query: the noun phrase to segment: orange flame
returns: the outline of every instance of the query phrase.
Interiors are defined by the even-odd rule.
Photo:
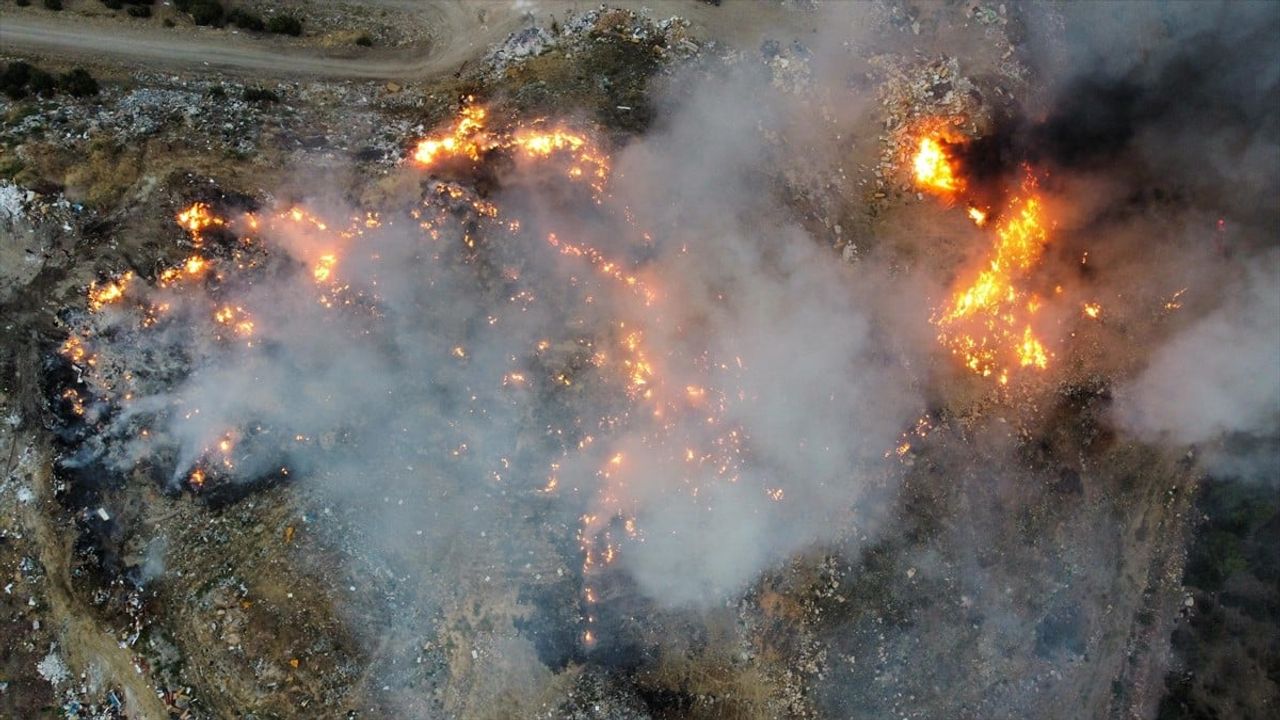
[[[461,109],[461,116],[448,135],[425,138],[417,144],[413,156],[415,161],[423,165],[429,165],[441,158],[460,154],[477,161],[485,147],[485,138],[483,133],[487,112],[484,108],[469,103]]]
[[[203,230],[211,226],[225,226],[225,221],[213,214],[209,205],[201,202],[195,202],[191,206],[177,214],[176,219],[178,223],[192,234],[194,242],[198,244],[203,240],[201,234]]]
[[[121,300],[134,277],[133,271],[128,271],[115,280],[101,284],[95,283],[91,284],[88,293],[88,304],[90,309],[95,312],[107,305]]]
[[[564,171],[571,180],[586,179],[597,194],[602,192],[609,173],[608,156],[596,148],[587,136],[562,127],[547,129],[520,129],[512,134],[490,133],[486,128],[487,112],[484,108],[473,104],[473,98],[467,98],[458,119],[449,130],[444,133],[422,139],[416,145],[412,155],[413,160],[420,165],[428,167],[447,158],[464,157],[472,161],[478,161],[484,152],[497,149],[517,149],[530,159],[544,160],[558,154],[564,154],[569,160],[569,167]]]
[[[995,227],[995,244],[986,266],[970,280],[955,290],[944,307],[932,320],[939,328],[939,341],[961,359],[966,367],[984,377],[995,375],[1002,384],[1008,381],[1010,367],[1046,369],[1050,355],[1034,331],[1029,318],[1041,308],[1040,298],[1027,292],[1022,281],[1039,262],[1049,238],[1042,203],[1036,191],[1034,179],[1028,176],[1023,197],[1014,199]],[[987,216],[974,208],[969,208],[970,217],[981,226]]]
[[[950,195],[963,189],[963,183],[956,173],[953,160],[948,154],[941,140],[931,137],[923,137],[919,142],[917,151],[913,158],[914,177],[917,185],[924,189],[937,194]]]

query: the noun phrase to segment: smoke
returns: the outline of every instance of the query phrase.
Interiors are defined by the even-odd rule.
[[[1057,267],[1048,271],[1067,295],[1098,299],[1127,328],[1113,341],[1112,355],[1133,357],[1121,374],[1136,375],[1118,389],[1117,424],[1140,438],[1175,447],[1221,440],[1224,436],[1275,437],[1280,406],[1280,325],[1277,320],[1276,238],[1280,232],[1280,68],[1280,10],[1268,3],[1126,3],[1118,4],[1071,4],[1030,12],[1031,51],[1045,88],[1011,113],[997,119],[992,133],[958,149],[964,171],[999,194],[1025,163],[1041,172],[1058,221]],[[1272,442],[1262,442],[1250,464],[1267,474],[1280,464]],[[1210,452],[1209,465],[1215,468],[1225,456]],[[1062,34],[1049,20],[1061,12]],[[1086,251],[1089,267],[1078,267]],[[1152,314],[1170,319],[1152,323]]]
[[[459,184],[425,180],[426,198],[407,208],[354,208],[326,199],[264,209],[207,248],[219,261],[211,277],[131,291],[131,305],[103,310],[93,347],[130,379],[131,397],[112,417],[102,450],[117,468],[153,467],[174,487],[193,482],[213,488],[287,478],[347,504],[393,497],[395,508],[375,510],[366,528],[373,546],[398,553],[428,525],[428,539],[501,536],[507,512],[586,519],[579,531],[588,573],[617,557],[643,594],[662,606],[700,606],[734,596],[765,569],[803,548],[861,528],[858,506],[885,487],[884,455],[921,406],[858,297],[859,276],[787,217],[776,190],[761,129],[787,130],[781,102],[757,83],[739,78],[697,86],[657,130],[617,154],[607,196],[567,177],[563,158],[492,157],[485,161],[498,180],[486,198],[471,190],[468,167],[437,170]],[[139,321],[144,308],[163,308],[154,324]]]
[[[1068,37],[1073,66],[1083,71],[1059,83],[1058,108],[1028,136],[1051,161],[1088,180],[1102,175],[1113,199],[1110,204],[1094,204],[1094,231],[1108,229],[1108,217],[1149,215],[1132,226],[1141,237],[1119,233],[1118,243],[1142,242],[1147,250],[1133,259],[1157,268],[1154,278],[1182,277],[1196,301],[1183,325],[1164,338],[1152,336],[1146,367],[1120,390],[1116,417],[1122,426],[1146,440],[1182,445],[1206,443],[1234,435],[1273,439],[1280,428],[1280,284],[1276,239],[1280,224],[1275,198],[1280,191],[1280,46],[1273,40],[1280,31],[1280,10],[1262,2],[1088,8],[1091,28],[1108,27],[1126,36],[1126,40],[1095,32]],[[1273,443],[1263,443],[1246,462],[1257,473],[1273,475],[1280,462]],[[1216,220],[1216,229],[1190,241],[1171,227],[1203,227]],[[1224,468],[1225,455],[1208,453],[1209,469]],[[1130,265],[1129,276],[1143,278],[1146,267]],[[1126,15],[1121,19],[1097,17],[1110,12]]]
[[[220,269],[170,286],[133,286],[128,302],[93,315],[88,343],[129,400],[100,412],[106,428],[88,447],[117,470],[146,469],[174,489],[203,472],[206,493],[286,480],[324,505],[349,509],[340,539],[351,556],[374,555],[392,577],[420,580],[415,600],[465,593],[492,579],[525,601],[527,587],[547,588],[567,554],[576,594],[613,572],[659,609],[705,609],[736,597],[762,574],[805,549],[830,542],[852,552],[874,538],[904,470],[884,458],[925,406],[955,400],[954,373],[937,372],[922,389],[907,360],[953,367],[927,323],[933,278],[890,274],[876,259],[842,264],[780,195],[779,167],[824,165],[813,148],[829,131],[806,106],[750,73],[679,77],[668,83],[655,127],[615,152],[605,193],[569,173],[575,160],[554,153],[544,161],[505,151],[400,173],[419,194],[371,209],[333,198],[318,186],[299,206],[267,204],[257,232],[233,218],[234,232],[204,246]],[[1249,471],[1274,469],[1280,400],[1280,254],[1275,251],[1280,163],[1274,5],[1076,5],[1068,7],[1065,54],[1042,62],[1048,90],[963,149],[966,174],[995,187],[1011,186],[1025,162],[1046,173],[1041,185],[1057,225],[1039,283],[1072,299],[1102,300],[1099,352],[1080,361],[1066,348],[1048,372],[1121,378],[1113,420],[1134,437],[1174,449],[1242,435],[1263,440]],[[952,550],[977,589],[1024,580],[1016,563],[989,568],[1002,547],[1024,548],[1023,511],[1052,493],[1082,494],[1081,471],[1064,463],[1058,479],[1027,478],[1023,442],[1005,422],[979,417],[938,434],[952,449],[933,458],[927,480],[982,509],[945,533],[956,545],[921,554],[925,580]],[[822,57],[819,74],[844,114],[858,115],[864,99],[844,86],[837,60]],[[989,588],[987,602],[1021,616],[1002,632],[1012,642],[1040,619]],[[1080,513],[1081,547],[1109,543],[1116,528]],[[952,610],[969,626],[969,599]],[[888,226],[881,241],[908,233]],[[914,565],[892,575],[915,578]]]
[[[760,129],[785,123],[774,111],[786,105],[750,83],[739,81],[698,87],[667,123],[619,156],[620,191],[642,203],[640,214],[663,226],[655,267],[675,298],[665,339],[681,358],[710,357],[708,384],[726,394],[724,422],[742,429],[749,458],[732,484],[707,483],[708,497],[647,508],[641,525],[650,529],[643,544],[625,560],[649,593],[674,601],[712,599],[742,586],[766,566],[807,545],[849,530],[846,520],[865,497],[874,467],[919,406],[898,364],[884,356],[885,345],[874,340],[869,311],[855,297],[859,278],[800,228],[787,222],[763,171],[771,148],[761,148]],[[678,497],[677,474],[671,467],[647,474],[640,487]],[[780,491],[782,502],[772,502],[758,487]]]
[[[1236,280],[1223,288],[1223,304],[1178,332],[1154,352],[1148,365],[1124,390],[1116,412],[1121,423],[1144,439],[1190,445],[1217,440],[1232,434],[1268,437],[1280,432],[1280,252],[1272,251],[1251,260]],[[1259,470],[1273,474],[1278,457],[1264,453]],[[1242,473],[1238,465],[1232,474]]]

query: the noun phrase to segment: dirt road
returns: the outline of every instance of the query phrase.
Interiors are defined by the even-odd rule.
[[[269,36],[253,36],[225,31],[164,28],[155,24],[127,23],[6,7],[0,25],[0,49],[6,54],[48,54],[56,57],[177,72],[221,72],[239,75],[381,80],[418,79],[456,70],[464,63],[480,56],[489,46],[529,23],[549,24],[553,17],[563,20],[571,12],[582,12],[599,6],[597,2],[555,0],[532,3],[477,3],[454,1],[382,0],[371,3],[407,13],[429,30],[432,42],[420,47],[378,49],[356,52],[284,44]],[[732,6],[716,7],[702,3],[660,1],[642,3],[654,19],[679,15],[691,21],[697,34],[747,48],[757,44],[766,33],[779,38],[800,37],[813,31],[814,14],[791,12],[774,5],[752,4],[751,13]]]

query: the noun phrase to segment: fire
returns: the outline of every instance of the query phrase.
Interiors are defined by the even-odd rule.
[[[1024,330],[1022,341],[1017,350],[1020,367],[1026,367],[1030,366],[1040,369],[1046,369],[1048,358],[1042,343],[1033,336],[1031,327],[1027,326]]]
[[[1034,176],[1029,169],[1020,192],[997,215],[992,229],[993,245],[981,267],[964,278],[930,320],[938,327],[938,340],[976,374],[1007,383],[1013,368],[1047,369],[1051,355],[1040,338],[1033,320],[1044,304],[1040,297],[1028,291],[1028,280],[1043,255],[1050,238],[1048,222]],[[914,183],[920,189],[950,200],[966,191],[967,185],[950,150],[964,139],[950,137],[941,122],[925,122],[911,160]],[[976,226],[986,228],[992,219],[991,211],[970,203],[965,213]]]
[[[922,137],[919,142],[913,161],[915,183],[922,188],[938,194],[950,195],[963,189],[963,183],[957,176],[952,158],[947,153],[943,141],[934,137]]]
[[[519,402],[531,395],[607,387],[619,400],[599,417],[574,418],[575,427],[547,427],[548,438],[560,438],[567,465],[552,462],[539,491],[576,496],[584,487],[574,469],[587,468],[596,478],[592,511],[581,516],[578,531],[584,579],[583,600],[594,603],[601,587],[592,574],[617,563],[632,542],[644,542],[635,482],[655,464],[678,473],[682,491],[692,502],[704,502],[709,482],[739,482],[751,446],[745,430],[734,422],[728,405],[745,397],[715,384],[717,376],[743,369],[743,360],[734,356],[682,358],[664,350],[653,340],[676,328],[659,328],[665,296],[634,254],[593,247],[591,237],[524,229],[519,218],[500,217],[500,208],[460,182],[437,182],[421,206],[408,211],[408,228],[421,228],[423,262],[441,257],[447,241],[482,250],[492,231],[531,241],[527,248],[567,267],[566,276],[591,314],[588,320],[569,317],[573,332],[535,340],[487,377],[507,399]],[[92,303],[118,302],[153,319],[167,301],[174,301],[174,321],[195,323],[227,353],[242,350],[244,344],[222,342],[234,336],[270,335],[277,323],[254,324],[253,295],[235,294],[257,275],[235,275],[257,267],[269,248],[256,233],[287,229],[304,262],[268,266],[297,276],[334,312],[378,312],[378,282],[361,283],[379,260],[376,243],[361,246],[356,237],[402,219],[361,212],[343,220],[313,216],[304,206],[221,219],[208,204],[196,203],[175,218],[198,246],[201,232],[213,226],[233,227],[248,236],[187,258],[156,275],[156,286],[173,289],[150,299],[138,288],[126,294],[131,275],[90,291]],[[451,125],[417,143],[410,161],[426,169],[450,159],[481,163],[490,151],[505,152],[504,160],[542,165],[552,172],[539,174],[590,188],[601,205],[611,160],[591,133],[543,121],[500,130],[489,128],[486,109],[469,104]],[[255,431],[238,426],[205,439],[192,463],[174,478],[194,491],[213,486],[253,454]],[[488,374],[491,366],[481,341],[456,337],[441,348],[456,364]],[[542,300],[523,287],[520,269],[503,264],[496,269],[511,286],[511,312]],[[70,359],[92,361],[92,332],[68,338],[63,351]],[[488,460],[483,446],[472,447],[453,439],[443,451],[472,463]],[[634,227],[637,249],[654,242],[625,208],[608,205]],[[752,490],[783,503],[784,488],[761,483]],[[94,384],[90,408],[125,395],[123,388],[111,398]],[[493,310],[477,333],[505,323],[502,310]],[[286,427],[281,436],[302,444],[314,442],[309,436]],[[612,430],[619,427],[641,430],[617,444]],[[582,641],[592,643],[600,632],[590,617]],[[505,461],[491,469],[500,482],[512,469]],[[200,414],[199,408],[186,407],[186,420]],[[641,313],[646,322],[633,323],[631,313]],[[190,292],[180,304],[175,291]],[[481,388],[471,388],[474,403]]]
[[[70,335],[63,343],[60,347],[59,352],[74,364],[83,364],[86,358],[90,357],[80,337],[76,335]]]
[[[1015,200],[995,228],[995,245],[985,268],[954,292],[940,313],[934,316],[933,321],[939,328],[939,340],[963,361],[967,368],[985,377],[994,375],[1006,382],[1010,365],[1046,369],[1050,355],[1036,335],[1030,320],[1040,308],[1040,299],[1024,290],[1022,281],[1039,260],[1049,239],[1041,201],[1036,194],[1034,182],[1029,181],[1024,187],[1025,198]]]
[[[127,289],[134,278],[134,274],[130,270],[115,280],[101,284],[93,283],[90,287],[88,293],[88,304],[90,309],[95,312],[107,305],[121,300],[124,296]]]
[[[1188,288],[1182,288],[1173,294],[1168,301],[1163,304],[1163,308],[1167,311],[1172,311],[1180,309],[1182,306],[1182,302],[1181,298]]]
[[[1099,319],[1101,312],[1101,305],[1097,303],[1086,303],[1083,307],[1084,315],[1092,319]]]
[[[210,208],[207,204],[200,202],[195,202],[191,206],[177,214],[176,218],[178,223],[192,234],[194,241],[198,244],[202,241],[201,232],[208,227],[225,225],[225,221],[212,213]]]
[[[549,133],[539,133],[523,132],[516,135],[512,141],[515,146],[520,148],[530,155],[534,156],[549,157],[552,152],[565,149],[576,150],[582,147],[586,142],[584,137],[561,130],[555,130]]]
[[[82,398],[78,392],[73,388],[66,388],[60,396],[70,404],[75,415],[81,416],[85,414],[85,406]]]
[[[444,133],[422,139],[417,144],[412,154],[413,161],[426,168],[450,158],[465,158],[475,163],[486,153],[497,150],[514,150],[527,159],[544,160],[556,155],[562,155],[570,159],[565,174],[572,180],[586,179],[597,193],[603,193],[609,170],[608,156],[596,147],[587,135],[564,127],[543,128],[539,127],[518,128],[514,133],[494,133],[487,129],[488,114],[485,108],[475,104],[474,98],[468,97],[460,111],[460,116],[451,128]]]
[[[252,336],[255,325],[242,307],[225,305],[214,312],[214,319],[217,323],[231,327],[234,333],[242,337]]]
[[[487,111],[482,107],[471,104],[468,97],[468,104],[462,108],[461,117],[447,135],[425,138],[417,144],[413,156],[415,161],[423,165],[430,165],[442,157],[462,155],[472,160],[478,160],[482,152],[487,149],[484,130]]]
[[[312,272],[314,278],[317,283],[325,282],[329,279],[337,262],[337,257],[333,254],[323,254],[317,261]]]

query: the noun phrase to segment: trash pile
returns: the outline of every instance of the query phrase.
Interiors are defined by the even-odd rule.
[[[569,55],[579,46],[592,40],[613,39],[634,43],[655,45],[664,59],[675,59],[693,57],[702,49],[694,40],[687,21],[676,16],[655,22],[631,10],[601,6],[597,9],[579,14],[571,14],[563,24],[553,23],[550,29],[532,25],[512,33],[501,43],[494,46],[484,59],[488,75],[495,77],[500,76],[513,66],[557,48],[564,48]]]

